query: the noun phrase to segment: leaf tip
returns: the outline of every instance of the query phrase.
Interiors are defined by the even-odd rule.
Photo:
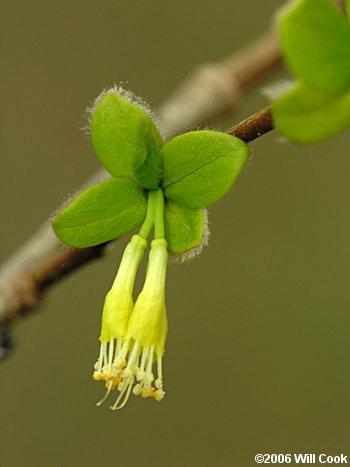
[[[124,88],[121,83],[119,84],[115,84],[109,87],[104,89],[95,99],[90,106],[86,107],[85,116],[87,123],[83,129],[88,136],[91,137],[91,128],[93,117],[97,109],[102,102],[107,98],[111,96],[117,96],[143,111],[145,113],[151,118],[156,126],[159,127],[159,118],[146,101],[140,97],[135,95],[132,91]]]

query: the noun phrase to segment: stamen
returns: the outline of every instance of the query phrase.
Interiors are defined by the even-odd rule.
[[[149,353],[148,358],[146,373],[143,379],[146,387],[150,387],[152,382],[153,382],[154,378],[152,371],[153,361],[154,347],[152,346]]]
[[[136,396],[141,394],[142,390],[142,383],[139,383],[135,385],[133,389],[133,394],[136,395]]]
[[[143,370],[138,369],[137,374],[136,372],[136,377],[137,381],[141,381],[143,380],[145,375],[145,371]]]
[[[121,339],[117,339],[117,343],[116,348],[115,355],[118,355],[119,354],[121,349],[122,341]]]
[[[100,406],[108,397],[111,391],[113,382],[111,381],[109,384],[108,388],[105,395],[100,401],[95,404],[98,406]]]
[[[134,380],[132,377],[128,385],[125,384],[124,387],[121,392],[113,406],[110,406],[110,409],[113,410],[117,410],[125,406],[126,403],[130,395],[131,390]],[[127,391],[126,396],[123,402],[119,408],[118,405],[119,403],[126,391]]]
[[[127,403],[130,396],[132,387],[134,382],[134,377],[130,382],[128,388],[127,393],[123,402],[119,407],[116,407],[116,410],[119,410],[123,408],[126,404]]]
[[[156,362],[157,380],[152,372],[154,361],[155,350],[153,345],[149,348],[140,348],[140,344],[134,341],[130,346],[129,340],[117,339],[113,339],[106,343],[101,344],[99,358],[95,365],[95,371],[93,376],[96,381],[104,380],[106,384],[106,392],[104,396],[96,405],[99,406],[107,399],[112,390],[117,387],[120,393],[111,409],[118,410],[125,406],[132,391],[134,395],[139,395],[144,398],[151,397],[159,402],[164,396],[162,373],[162,357],[157,355]],[[134,384],[136,380],[138,384]]]
[[[114,339],[113,339],[111,340],[110,340],[109,344],[108,361],[108,367],[111,368],[113,359],[114,347]]]
[[[161,356],[157,356],[157,369],[158,379],[162,380],[162,358]]]
[[[150,351],[146,373],[150,373],[152,370],[153,360],[154,348],[155,347],[151,346]]]
[[[129,340],[125,340],[125,341],[118,342],[117,348],[114,359],[113,364],[116,364],[114,365],[119,366],[121,362],[125,360],[126,355],[128,351],[129,344]]]
[[[108,359],[107,358],[107,343],[102,344],[103,346],[103,366],[107,364]]]
[[[133,348],[125,371],[127,370],[131,370],[134,366],[135,368],[135,361],[137,361],[139,353],[139,344],[135,342]]]
[[[103,362],[103,358],[104,348],[105,344],[101,344],[100,347],[100,351],[98,360],[95,365],[95,370],[100,371],[101,371]]]
[[[140,370],[144,370],[145,365],[149,350],[150,349],[147,348],[143,349],[143,351],[141,361]]]
[[[157,401],[159,401],[164,398],[165,393],[163,389],[159,389],[151,396]]]

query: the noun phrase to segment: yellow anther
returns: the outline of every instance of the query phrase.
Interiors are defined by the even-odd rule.
[[[159,379],[156,379],[155,383],[155,387],[158,389],[162,389],[163,387],[163,383],[162,379],[158,378]]]
[[[92,378],[96,381],[100,381],[104,379],[102,376],[102,373],[98,371],[95,371],[92,376]]]
[[[140,394],[142,390],[142,385],[140,384],[138,384],[134,386],[133,390],[133,394],[136,395],[140,395]]]
[[[157,401],[158,401],[162,400],[165,394],[165,392],[161,389],[158,390],[154,392],[156,393],[153,394],[153,398]]]
[[[126,367],[127,363],[125,359],[121,360],[119,363],[118,361],[117,367],[121,369],[124,369]]]
[[[153,397],[154,392],[155,394],[155,389],[152,387],[147,387],[142,390],[141,395],[143,398],[152,397]]]
[[[116,377],[112,379],[107,381],[106,382],[105,384],[106,388],[109,388],[110,385],[112,391],[116,386],[120,383],[121,379],[120,377]]]
[[[142,381],[145,375],[145,371],[143,370],[139,370],[136,375],[136,377],[138,381]]]
[[[154,378],[154,377],[153,373],[146,373],[146,375],[144,377],[144,381],[145,385],[149,385],[153,382]]]

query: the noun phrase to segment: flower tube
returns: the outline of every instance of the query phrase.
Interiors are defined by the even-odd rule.
[[[125,250],[120,265],[117,275],[111,289],[107,294],[105,300],[102,318],[102,327],[100,337],[101,344],[99,357],[95,365],[95,370],[93,374],[94,380],[98,381],[102,380],[106,382],[107,394],[98,404],[102,403],[108,395],[110,391],[119,383],[122,370],[126,364],[125,360],[119,358],[121,348],[123,344],[129,318],[133,309],[134,305],[132,296],[135,278],[139,266],[142,260],[147,243],[145,239],[139,235],[134,235]]]
[[[162,368],[162,360],[168,328],[165,301],[165,286],[167,263],[167,242],[163,239],[156,239],[152,241],[147,273],[144,287],[137,300],[129,321],[124,343],[119,352],[118,361],[127,362],[121,374],[118,386],[120,394],[112,408],[114,410],[122,408],[127,402],[132,390],[135,395],[140,395],[145,398],[151,397],[159,401],[164,397]],[[157,377],[154,376],[153,369],[155,365],[157,372]]]

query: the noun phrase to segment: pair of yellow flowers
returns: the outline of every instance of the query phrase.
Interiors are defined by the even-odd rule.
[[[148,243],[142,234],[142,228],[139,234],[134,235],[125,249],[116,278],[105,300],[102,318],[102,326],[100,338],[101,345],[99,357],[96,363],[93,378],[97,381],[105,381],[107,391],[104,397],[97,405],[102,403],[113,389],[117,388],[119,394],[111,410],[117,410],[125,406],[131,393],[145,397],[152,397],[156,400],[161,400],[164,396],[162,372],[162,360],[168,327],[165,303],[165,286],[168,254],[166,240],[156,235],[151,244],[146,277],[143,289],[136,301],[135,306],[133,300],[133,291],[136,274]],[[155,365],[157,372],[157,377],[152,373]]]

